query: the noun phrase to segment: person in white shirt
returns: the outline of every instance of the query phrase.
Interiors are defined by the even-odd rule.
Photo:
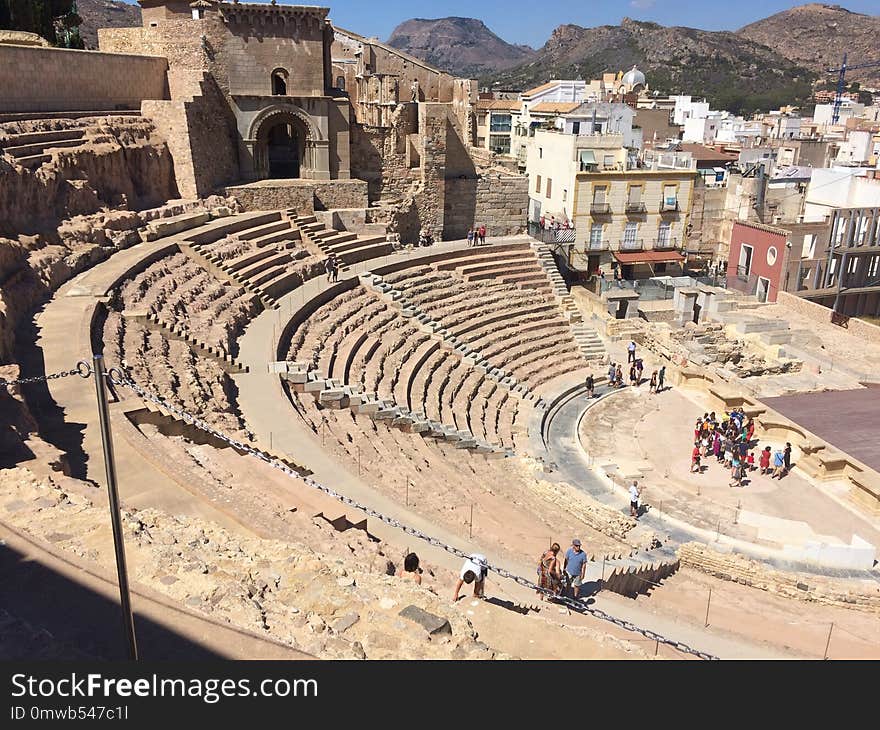
[[[633,482],[629,489],[630,499],[630,513],[632,517],[638,519],[640,492],[636,481]]]
[[[636,344],[632,339],[627,347],[628,354],[628,358],[627,363],[634,363],[636,359]]]
[[[474,583],[474,597],[479,598],[484,598],[485,579],[488,573],[488,562],[485,556],[478,554],[471,554],[468,559],[464,562],[460,572],[460,576],[454,591],[453,603],[459,599],[459,593],[461,588],[464,583]]]

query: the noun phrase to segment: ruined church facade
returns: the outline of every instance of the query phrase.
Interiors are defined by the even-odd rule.
[[[375,40],[333,27],[326,7],[227,2],[216,0],[141,0],[142,27],[100,29],[100,51],[166,58],[166,92],[162,99],[143,99],[141,110],[168,140],[182,197],[197,197],[230,187],[254,207],[298,207],[364,209],[371,220],[385,224],[406,241],[425,229],[439,239],[463,237],[468,227],[485,223],[493,235],[516,233],[525,226],[526,179],[497,169],[473,144],[476,82],[452,76]]]

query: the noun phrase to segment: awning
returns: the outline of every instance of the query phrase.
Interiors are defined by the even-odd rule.
[[[684,262],[684,257],[676,251],[665,251],[649,250],[651,251],[629,252],[613,252],[614,257],[620,264],[661,263]]]
[[[584,164],[596,164],[595,153],[591,150],[584,150],[580,152],[580,162]]]

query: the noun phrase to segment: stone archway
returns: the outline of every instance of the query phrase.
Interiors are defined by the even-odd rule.
[[[283,104],[270,107],[262,111],[252,121],[248,137],[253,156],[253,179],[286,178],[329,179],[329,163],[328,144],[309,115],[297,106],[290,104]]]

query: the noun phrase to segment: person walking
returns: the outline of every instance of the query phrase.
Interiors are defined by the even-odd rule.
[[[642,375],[644,371],[644,366],[643,362],[641,358],[637,358],[634,363],[636,369],[637,383],[639,386],[642,379]]]
[[[467,235],[468,247],[473,247],[474,243],[474,239],[475,237],[473,228],[469,228],[467,232]]]
[[[628,354],[628,358],[627,363],[634,363],[636,359],[636,344],[632,339],[627,347]]]
[[[485,244],[486,240],[486,229],[485,225],[481,225],[479,230],[480,242],[481,245]]]
[[[666,369],[665,365],[663,365],[658,372],[658,388],[657,392],[660,392],[664,390],[664,385]]]
[[[615,375],[617,387],[620,388],[624,386],[623,379],[622,364],[617,364]]]
[[[585,387],[589,398],[594,398],[594,378],[591,372],[586,376]]]
[[[538,585],[542,590],[538,591],[539,598],[543,601],[548,592],[552,595],[557,595],[561,592],[562,583],[558,559],[558,554],[561,550],[559,543],[553,543],[549,549],[543,553],[540,559],[538,569],[539,580]]]
[[[742,487],[742,463],[743,463],[739,454],[734,453],[731,469],[731,480],[729,484],[730,487]]]
[[[649,392],[656,395],[658,385],[657,384],[657,372],[656,370],[651,373]]]
[[[784,467],[785,465],[783,452],[780,450],[776,450],[773,455],[773,473],[770,479],[778,477],[782,479],[784,472]]]
[[[630,366],[629,377],[630,385],[635,387],[638,383],[637,378],[636,369],[635,365]]]
[[[784,468],[784,475],[786,475],[790,472],[791,468],[791,460],[790,462],[792,448],[790,443],[786,442],[785,448],[783,452]]]
[[[328,282],[332,281],[332,275],[334,263],[334,254],[331,253],[325,261],[325,271],[327,275],[327,280]]]
[[[331,277],[331,281],[334,282],[338,281],[338,276],[340,268],[340,262],[338,258],[334,255],[332,259]]]
[[[616,384],[615,375],[616,377],[616,364],[612,361],[609,366],[608,373],[609,385],[613,388]]]
[[[636,519],[639,517],[640,497],[640,493],[637,482],[635,479],[629,488],[630,502],[630,515]]]
[[[453,603],[459,600],[459,593],[463,584],[474,584],[474,592],[473,594],[475,598],[485,598],[485,582],[488,571],[488,562],[484,555],[475,553],[470,555],[463,565],[460,571],[460,576],[455,588],[453,599]]]
[[[576,600],[579,596],[579,591],[583,584],[587,560],[587,556],[581,547],[581,541],[576,538],[572,540],[572,545],[565,553],[563,568],[573,589],[573,595]]]

